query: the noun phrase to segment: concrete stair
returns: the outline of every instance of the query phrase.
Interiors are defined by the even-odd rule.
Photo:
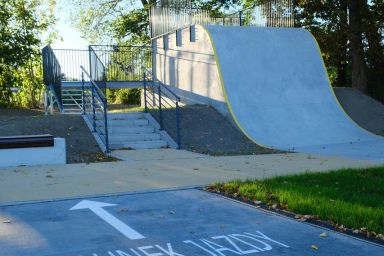
[[[136,112],[132,113],[109,113],[108,116],[109,143],[110,149],[144,149],[163,148],[168,147],[168,143],[163,139],[161,134],[150,123],[146,117],[144,113]]]

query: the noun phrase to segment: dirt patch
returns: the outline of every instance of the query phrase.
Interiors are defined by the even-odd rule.
[[[334,88],[335,93],[339,101],[346,112],[358,125],[367,130],[373,133],[384,136],[384,105],[379,102],[355,89],[351,88]]]
[[[187,150],[200,153],[212,155],[246,155],[259,154],[282,153],[282,151],[264,148],[256,144],[247,138],[240,130],[236,128],[223,116],[212,107],[205,105],[188,105],[180,108],[180,120],[181,142],[181,148]],[[174,110],[163,110],[164,125],[168,133],[176,140],[175,121],[175,115]]]
[[[50,134],[56,137],[66,138],[67,158],[67,163],[80,163],[114,161],[117,159],[105,156],[101,151],[92,135],[86,125],[83,119],[80,115],[63,115],[59,114],[51,115],[45,115],[42,111],[36,110],[14,109],[0,109],[0,136],[26,135]]]

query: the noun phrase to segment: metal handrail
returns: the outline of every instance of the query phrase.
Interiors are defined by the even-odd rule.
[[[101,89],[95,82],[91,77],[90,75],[83,66],[80,66],[81,71],[86,74],[86,75],[90,80],[91,84],[96,87],[99,92],[99,95],[100,93],[103,97],[101,98],[106,99],[106,97],[104,93]]]
[[[142,67],[144,71],[148,73],[150,76],[151,74],[152,79],[156,80],[153,82],[157,82],[160,86],[166,90],[174,96],[179,103],[180,101],[181,100],[179,96],[178,96],[163,83],[156,78],[153,74],[154,73],[147,68],[146,67]]]
[[[177,148],[180,149],[181,145],[180,122],[180,108],[179,104],[181,100],[179,96],[178,96],[171,90],[154,76],[152,71],[151,71],[145,67],[142,67],[143,71],[144,91],[144,108],[146,113],[150,113],[157,120],[156,116],[149,111],[148,106],[149,105],[154,109],[158,108],[159,115],[158,119],[160,126],[160,130],[166,129],[168,127],[164,125],[163,111],[163,107],[167,108],[163,103],[163,102],[167,104],[172,107],[174,107],[166,99],[170,99],[175,106],[176,130],[176,135],[175,133],[176,138]],[[150,97],[152,103],[149,103],[147,91],[152,92],[152,97]],[[151,90],[147,90],[147,81],[153,84]],[[165,92],[169,92],[175,99],[171,99]],[[147,80],[147,74],[152,77],[152,81]],[[171,135],[169,130],[168,133]]]
[[[90,82],[91,92],[91,103],[90,105],[92,109],[92,122],[93,132],[98,133],[100,137],[104,135],[105,141],[104,140],[106,154],[110,152],[109,145],[108,121],[107,110],[107,99],[104,93],[92,78],[88,72],[87,72],[83,66],[79,66],[82,73],[82,104],[83,115],[86,115],[85,84],[84,74],[87,76]],[[96,111],[95,98],[100,102],[103,114],[104,120],[103,124],[104,126],[104,134],[98,131],[96,124],[97,120]]]

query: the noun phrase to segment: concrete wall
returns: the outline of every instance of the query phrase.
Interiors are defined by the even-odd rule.
[[[186,104],[206,104],[212,106],[225,116],[230,116],[229,111],[226,104],[221,86],[218,70],[216,63],[212,46],[208,35],[202,26],[195,25],[194,38],[191,42],[190,32],[190,28],[181,29],[181,45],[177,47],[176,38],[176,32],[165,37],[154,40],[154,71],[158,79],[164,83],[173,87],[175,92],[182,98],[182,102]]]
[[[4,149],[0,149],[0,168],[25,165],[27,166],[40,165],[62,164],[66,164],[66,144],[64,138],[54,138],[54,147],[40,147],[26,148]]]

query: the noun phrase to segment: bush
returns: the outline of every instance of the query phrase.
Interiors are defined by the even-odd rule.
[[[113,92],[108,93],[108,100],[110,100],[115,103],[129,105],[140,105],[141,101],[141,90],[137,88],[133,88],[129,89],[118,89]]]

